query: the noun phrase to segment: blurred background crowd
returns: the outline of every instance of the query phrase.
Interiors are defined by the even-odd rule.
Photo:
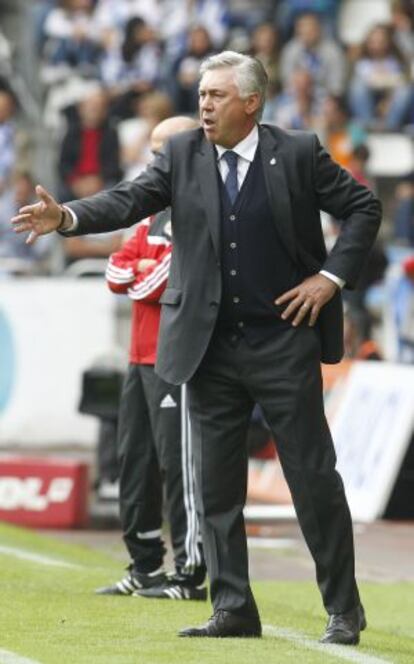
[[[150,159],[149,136],[155,124],[174,114],[196,115],[199,64],[205,57],[225,48],[250,53],[262,61],[271,80],[262,121],[285,128],[315,131],[334,159],[351,171],[355,178],[376,190],[384,205],[384,225],[356,292],[345,294],[347,356],[385,358],[414,364],[414,0],[54,0],[2,0],[0,14],[0,279],[44,275],[73,277],[104,272],[106,257],[120,246],[125,236],[121,233],[63,240],[56,236],[44,238],[30,247],[10,230],[9,220],[18,208],[34,199],[34,184],[41,181],[63,201],[92,194],[121,180],[134,178]],[[322,216],[327,247],[332,247],[341,220]]]

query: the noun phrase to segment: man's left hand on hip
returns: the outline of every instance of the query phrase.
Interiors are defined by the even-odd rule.
[[[284,293],[275,300],[276,306],[288,303],[281,316],[285,320],[293,316],[292,325],[295,326],[300,325],[307,315],[309,316],[308,325],[314,327],[321,309],[334,295],[338,287],[333,281],[319,273],[306,279],[300,284],[294,288]]]

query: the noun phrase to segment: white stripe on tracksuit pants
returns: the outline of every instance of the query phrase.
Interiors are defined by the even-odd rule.
[[[187,574],[192,574],[195,568],[201,565],[201,558],[199,544],[200,537],[199,532],[199,527],[195,504],[194,487],[194,476],[192,447],[191,426],[188,409],[187,398],[187,390],[186,385],[181,385],[181,440],[182,458],[183,492],[184,500],[187,517],[187,533],[185,545],[187,554],[187,563],[184,570]]]

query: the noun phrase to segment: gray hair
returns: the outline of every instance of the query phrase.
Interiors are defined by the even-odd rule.
[[[258,93],[260,100],[260,105],[256,113],[256,119],[260,121],[266,96],[266,90],[268,82],[268,76],[261,62],[257,59],[250,56],[238,53],[234,51],[224,51],[218,54],[208,57],[202,63],[200,69],[200,78],[208,71],[223,68],[230,68],[234,69],[236,83],[239,90],[240,98],[245,99],[251,94]]]

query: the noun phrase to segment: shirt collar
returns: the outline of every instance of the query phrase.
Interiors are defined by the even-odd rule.
[[[259,141],[258,126],[255,124],[253,128],[249,134],[231,149],[240,157],[250,162],[253,161],[258,144]],[[218,160],[220,160],[223,154],[229,149],[217,144],[216,147]]]

